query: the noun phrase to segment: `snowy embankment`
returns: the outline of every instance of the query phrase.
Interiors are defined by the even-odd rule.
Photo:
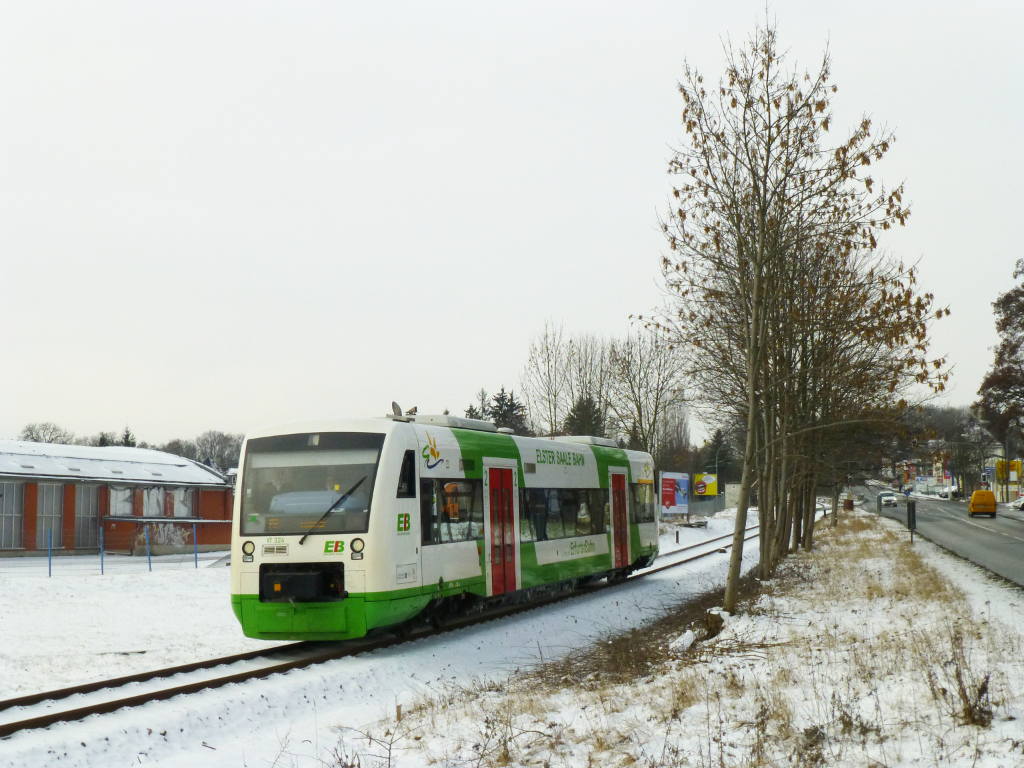
[[[361,728],[394,714],[395,707],[482,680],[501,683],[521,670],[581,651],[600,638],[640,626],[669,609],[723,583],[729,556],[717,555],[605,591],[452,633],[272,677],[18,735],[0,743],[0,766],[66,765],[71,766],[143,765],[222,766],[259,765],[331,765],[330,755],[346,727]],[[145,559],[107,561],[108,573],[102,576],[91,558],[55,559],[53,578],[47,578],[46,560],[23,558],[0,563],[5,588],[0,595],[0,698],[269,646],[243,637],[228,604],[228,569],[208,559],[195,569],[190,558],[154,558],[154,572],[147,572]],[[732,532],[732,520],[725,513],[702,529],[681,529],[680,546]],[[756,542],[747,542],[745,569],[757,562]],[[662,550],[676,548],[673,530],[662,534]]]
[[[607,653],[602,645],[574,658],[509,679],[501,687],[483,683],[419,702],[418,706],[397,717],[344,732],[331,766],[368,765],[390,752],[398,766],[456,765],[665,766],[786,766],[1024,766],[1024,592],[920,540],[911,546],[901,525],[860,511],[843,515],[839,529],[819,528],[817,551],[790,557],[761,596],[736,614],[694,629],[656,624],[642,635],[649,651],[640,663],[630,663],[628,646]]]

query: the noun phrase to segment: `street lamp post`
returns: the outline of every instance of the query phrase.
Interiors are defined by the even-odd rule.
[[[722,447],[725,443],[721,441],[718,445],[718,449],[715,453],[715,482],[718,482],[718,455],[722,453]]]
[[[715,468],[714,472],[716,480],[716,487],[720,487],[719,474],[718,470],[719,468],[719,457],[721,448],[724,446],[724,443],[719,443],[715,456]]]

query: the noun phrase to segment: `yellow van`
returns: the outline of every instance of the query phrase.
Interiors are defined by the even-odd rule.
[[[972,494],[969,501],[968,508],[969,516],[974,516],[980,514],[987,514],[994,518],[996,515],[996,502],[994,494],[991,490],[975,490]]]

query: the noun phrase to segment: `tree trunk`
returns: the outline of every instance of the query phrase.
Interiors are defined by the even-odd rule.
[[[780,531],[785,531],[788,520],[788,498],[787,488],[790,481],[788,476],[789,468],[788,456],[789,450],[788,440],[786,432],[788,425],[784,419],[781,429],[781,445],[780,449],[781,461],[776,499],[777,503],[776,525],[771,541],[771,569],[773,573],[779,562],[781,546]]]
[[[799,548],[802,537],[803,522],[804,518],[803,511],[803,503],[806,493],[805,488],[807,480],[806,476],[804,476],[794,494],[793,522],[788,550],[791,553],[797,552]]]
[[[804,503],[803,517],[804,517],[802,544],[805,551],[813,550],[814,517],[816,497],[817,477],[812,474],[806,492]]]
[[[774,452],[766,447],[770,444],[768,434],[765,438],[766,446],[765,458],[759,485],[759,516],[762,522],[760,529],[759,570],[760,578],[765,579],[769,578],[772,570],[771,559],[771,547],[770,543],[773,539],[773,519],[775,515],[775,475]]]
[[[752,269],[751,315],[748,333],[747,373],[746,391],[747,399],[747,427],[741,483],[734,529],[734,535],[724,600],[724,609],[729,613],[735,612],[738,600],[738,590],[754,461],[754,448],[757,408],[756,397],[757,393],[756,378],[760,356],[759,352],[761,299],[760,292],[761,285],[758,264],[753,264]]]

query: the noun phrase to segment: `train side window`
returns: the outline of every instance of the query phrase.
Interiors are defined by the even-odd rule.
[[[562,538],[566,536],[564,529],[562,512],[558,489],[548,489],[543,492],[546,498],[546,522],[545,526],[548,539],[555,539]]]
[[[609,494],[607,489],[550,489],[526,488],[520,490],[520,540],[524,542],[537,541],[607,533],[609,529]]]
[[[415,468],[414,451],[406,450],[404,456],[399,477],[397,489],[397,498],[415,498]]]
[[[543,491],[523,488],[520,492],[520,541],[525,542],[539,541],[546,538],[545,523],[545,517],[546,513],[544,503]]]
[[[473,481],[473,494],[471,515],[471,519],[473,524],[470,533],[469,538],[483,538],[484,532],[484,516],[483,493],[483,485],[482,481]]]
[[[484,523],[482,482],[478,480],[451,479],[435,480],[422,479],[420,483],[420,498],[423,544],[440,544],[471,540],[483,536]]]
[[[477,480],[444,480],[436,482],[440,487],[440,496],[442,501],[439,526],[441,543],[447,543],[475,539],[479,533],[482,537],[483,518],[482,482]]]
[[[579,511],[578,494],[576,490],[568,489],[559,489],[557,492],[562,524],[562,537],[573,537],[578,534],[577,527],[577,519]]]
[[[591,531],[594,535],[608,532],[608,491],[605,489],[590,489],[586,492],[588,503],[588,508],[591,520]]]
[[[421,479],[420,484],[421,528],[422,544],[426,545],[437,543],[440,539],[438,528],[439,524],[438,507],[435,491],[435,484],[433,480],[427,479]]]
[[[631,484],[631,489],[632,503],[630,513],[631,520],[636,523],[653,522],[655,517],[653,486],[648,484]]]

